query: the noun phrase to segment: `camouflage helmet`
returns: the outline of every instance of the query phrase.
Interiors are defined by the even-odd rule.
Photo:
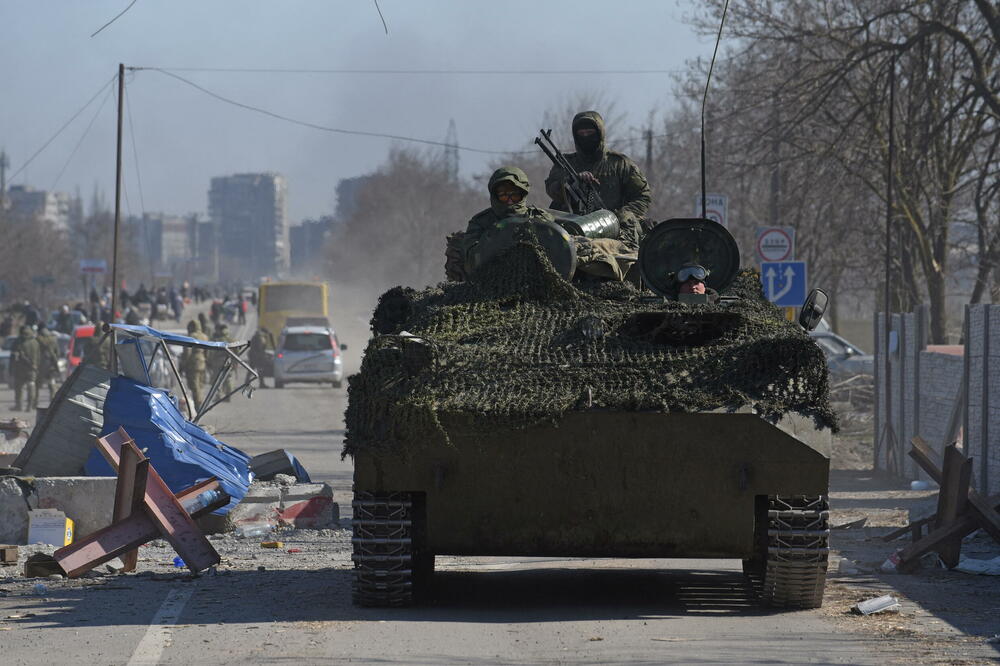
[[[503,182],[508,182],[525,192],[526,195],[530,190],[530,183],[526,173],[521,169],[515,166],[504,166],[497,169],[491,176],[488,185],[488,190],[492,195],[498,185]]]

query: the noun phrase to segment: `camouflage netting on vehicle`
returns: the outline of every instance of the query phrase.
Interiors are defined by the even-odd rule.
[[[363,450],[401,454],[425,443],[451,441],[438,416],[456,412],[473,415],[474,429],[521,428],[579,410],[687,412],[752,407],[772,421],[791,411],[812,417],[818,425],[836,429],[836,419],[830,407],[826,361],[820,349],[796,323],[785,321],[780,310],[763,299],[758,273],[744,270],[723,294],[740,298],[723,304],[689,305],[649,298],[629,283],[596,282],[576,285],[561,278],[538,247],[524,240],[478,270],[470,282],[448,283],[421,291],[397,286],[381,296],[372,319],[373,337],[366,350],[360,372],[350,378],[344,456]]]

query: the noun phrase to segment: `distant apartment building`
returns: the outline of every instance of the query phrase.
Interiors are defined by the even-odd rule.
[[[323,216],[316,220],[303,220],[301,224],[289,228],[290,248],[290,272],[301,275],[319,270],[322,266],[323,255],[329,233],[332,229],[334,221],[333,216]]]
[[[25,219],[41,219],[51,222],[55,228],[62,230],[68,230],[73,222],[74,206],[74,198],[67,193],[38,190],[26,185],[13,185],[6,190],[5,201],[6,207],[14,216]]]
[[[200,221],[197,215],[178,216],[160,213],[144,213],[142,217],[128,217],[127,222],[131,230],[131,238],[138,256],[142,258],[143,262],[158,279],[188,280],[211,276],[211,270],[214,265],[214,256],[202,257],[203,243],[199,242],[199,226],[212,226],[206,221]]]
[[[212,178],[209,194],[209,214],[217,234],[220,280],[255,280],[264,276],[281,276],[287,272],[290,261],[285,178],[279,174],[264,173],[260,174],[241,174]]]

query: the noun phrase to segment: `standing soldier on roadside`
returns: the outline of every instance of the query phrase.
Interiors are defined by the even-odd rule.
[[[55,389],[55,382],[59,377],[59,348],[56,336],[43,323],[38,326],[38,342],[40,349],[40,362],[38,372],[36,390],[39,395],[43,386],[47,386],[49,393],[49,403],[54,399]]]
[[[265,381],[265,374],[268,358],[267,353],[269,336],[264,329],[258,329],[251,340],[248,356],[248,362],[257,374],[260,388],[267,388]]]
[[[192,347],[185,347],[180,358],[180,366],[190,392],[191,406],[191,412],[196,412],[202,401],[203,384],[206,365],[205,350]],[[203,332],[197,320],[190,320],[187,326],[188,336],[198,340],[207,341],[207,337]]]
[[[572,123],[573,139],[578,152],[566,154],[566,159],[585,181],[592,183],[598,190],[605,207],[615,213],[619,221],[621,232],[619,239],[631,250],[636,251],[643,234],[642,221],[646,218],[651,202],[650,188],[646,179],[634,162],[624,154],[607,149],[603,117],[597,111],[584,111],[575,116]],[[553,199],[552,208],[568,211],[569,207],[565,199],[565,187],[568,175],[559,166],[553,166],[545,182],[547,192]]]
[[[11,360],[13,372],[15,396],[15,411],[21,411],[23,404],[25,411],[33,411],[37,406],[37,388],[36,384],[37,374],[40,362],[41,350],[34,331],[30,326],[22,325],[13,350]],[[22,391],[25,395],[25,402],[22,403]]]

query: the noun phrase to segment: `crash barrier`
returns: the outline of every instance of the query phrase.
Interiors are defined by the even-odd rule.
[[[1000,371],[995,369],[1000,355],[1000,306],[983,304],[966,306],[961,345],[934,346],[928,344],[929,319],[927,307],[922,307],[911,313],[891,314],[887,324],[884,312],[877,314],[874,323],[875,355],[874,468],[911,480],[931,478],[906,454],[914,437],[921,437],[936,455],[943,456],[945,447],[952,442],[960,442],[963,453],[973,460],[974,474],[970,484],[980,493],[991,494],[1000,491],[1000,443],[990,443],[1000,432],[1000,411],[987,409],[991,395],[1000,397]]]

